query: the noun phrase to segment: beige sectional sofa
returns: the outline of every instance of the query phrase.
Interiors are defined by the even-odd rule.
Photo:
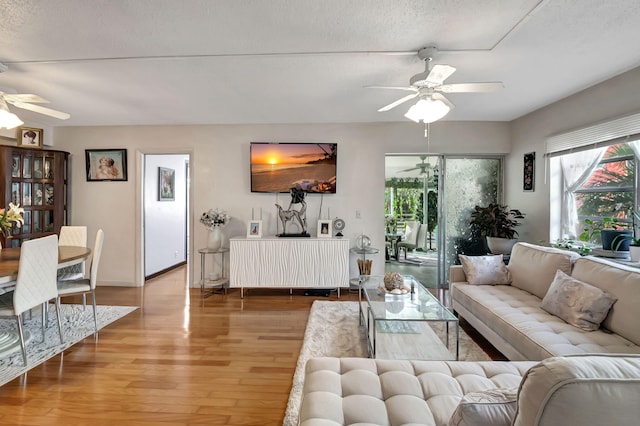
[[[640,270],[592,257],[581,258],[573,252],[520,243],[514,248],[507,268],[499,257],[490,263],[499,269],[501,285],[478,285],[478,276],[491,277],[482,267],[479,274],[468,268],[469,278],[461,265],[451,267],[450,282],[452,308],[512,361],[463,362],[443,361],[381,360],[357,358],[312,358],[307,363],[298,424],[302,426],[366,425],[491,426],[553,426],[562,425],[599,426],[609,424],[623,426],[640,425],[640,323],[637,312],[640,305]],[[558,313],[568,321],[548,312],[565,302],[569,315]],[[565,284],[572,292],[557,292]],[[590,304],[583,301],[593,299],[594,293],[596,302]],[[588,314],[585,319],[573,311]]]
[[[514,246],[508,266],[512,281],[510,285],[469,285],[462,266],[457,265],[450,267],[450,287],[452,308],[510,360],[541,360],[551,356],[584,353],[640,353],[640,324],[638,313],[640,306],[640,270],[595,257],[580,257],[572,252],[523,243],[519,243]],[[601,289],[617,299],[597,331],[586,331],[572,325],[542,309],[541,303],[554,279],[557,269],[576,279]]]

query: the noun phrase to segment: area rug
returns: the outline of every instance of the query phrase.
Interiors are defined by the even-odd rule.
[[[24,367],[19,341],[16,344],[16,351],[4,351],[0,357],[0,386],[3,385],[56,355],[94,333],[93,309],[90,305],[85,308],[78,304],[61,304],[62,329],[65,343],[60,343],[54,308],[50,308],[49,323],[45,333],[45,342],[42,341],[42,327],[40,309],[34,309],[32,317],[26,320],[23,328],[28,336],[27,350],[28,364]],[[138,307],[97,305],[98,330],[121,318],[137,309]],[[16,320],[3,318],[0,322],[0,332],[17,332]]]
[[[359,326],[358,309],[358,302],[315,301],[311,308],[302,346],[293,378],[293,382],[283,424],[285,426],[297,426],[301,394],[304,382],[305,366],[308,359],[315,357],[368,357],[365,326]],[[459,332],[460,360],[475,361],[491,360],[489,356],[460,328]],[[445,329],[443,324],[435,323],[431,326],[438,335],[442,335]]]

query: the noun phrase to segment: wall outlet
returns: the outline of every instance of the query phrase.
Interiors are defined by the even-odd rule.
[[[179,255],[178,251],[175,251],[174,254],[174,259],[177,259],[178,257],[178,253]]]
[[[361,212],[360,210],[356,210],[355,213],[356,220],[357,219],[361,219]]]

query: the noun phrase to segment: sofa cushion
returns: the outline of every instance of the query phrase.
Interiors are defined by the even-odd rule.
[[[583,356],[555,357],[544,360],[529,370],[523,378],[519,391],[514,426],[537,425],[541,426],[572,425],[637,425],[640,418],[640,356],[604,355],[589,355]]]
[[[617,298],[598,288],[571,277],[563,272],[558,270],[550,287],[541,304],[541,308],[550,313],[557,316],[570,324],[587,331],[597,330]]]
[[[541,299],[545,296],[557,270],[561,270],[568,275],[571,275],[572,265],[580,256],[576,253],[569,251],[523,243],[518,242],[513,248],[508,267],[512,276],[512,286],[519,288],[537,296]]]
[[[640,269],[622,265],[604,259],[592,257],[586,257],[578,260],[575,264],[571,275],[574,278],[597,287],[613,295],[618,299],[603,322],[602,327],[622,336],[640,346],[640,328],[638,320],[638,307],[640,307]]]
[[[463,283],[451,283],[451,296],[454,310],[462,307],[481,322],[491,325],[492,330],[518,351],[519,357],[510,356],[511,359],[541,360],[551,356],[581,353],[640,353],[640,347],[619,335],[610,333],[602,329],[590,332],[579,329],[540,308],[540,298],[512,286],[474,286]]]
[[[507,284],[511,284],[511,275],[503,260],[503,255],[472,256],[458,255],[459,259],[461,263],[467,279],[468,283],[474,285],[486,285]]]
[[[449,421],[448,426],[510,426],[515,416],[518,388],[500,388],[496,389],[490,389],[483,391],[469,393],[464,395]]]

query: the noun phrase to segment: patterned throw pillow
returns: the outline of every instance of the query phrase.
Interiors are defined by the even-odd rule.
[[[459,255],[463,270],[467,278],[467,283],[475,285],[486,285],[509,284],[512,282],[510,272],[504,263],[502,255],[473,256]]]
[[[572,325],[587,331],[593,331],[599,329],[600,325],[617,299],[616,297],[596,287],[578,280],[558,270],[552,283],[541,304],[542,309]]]

